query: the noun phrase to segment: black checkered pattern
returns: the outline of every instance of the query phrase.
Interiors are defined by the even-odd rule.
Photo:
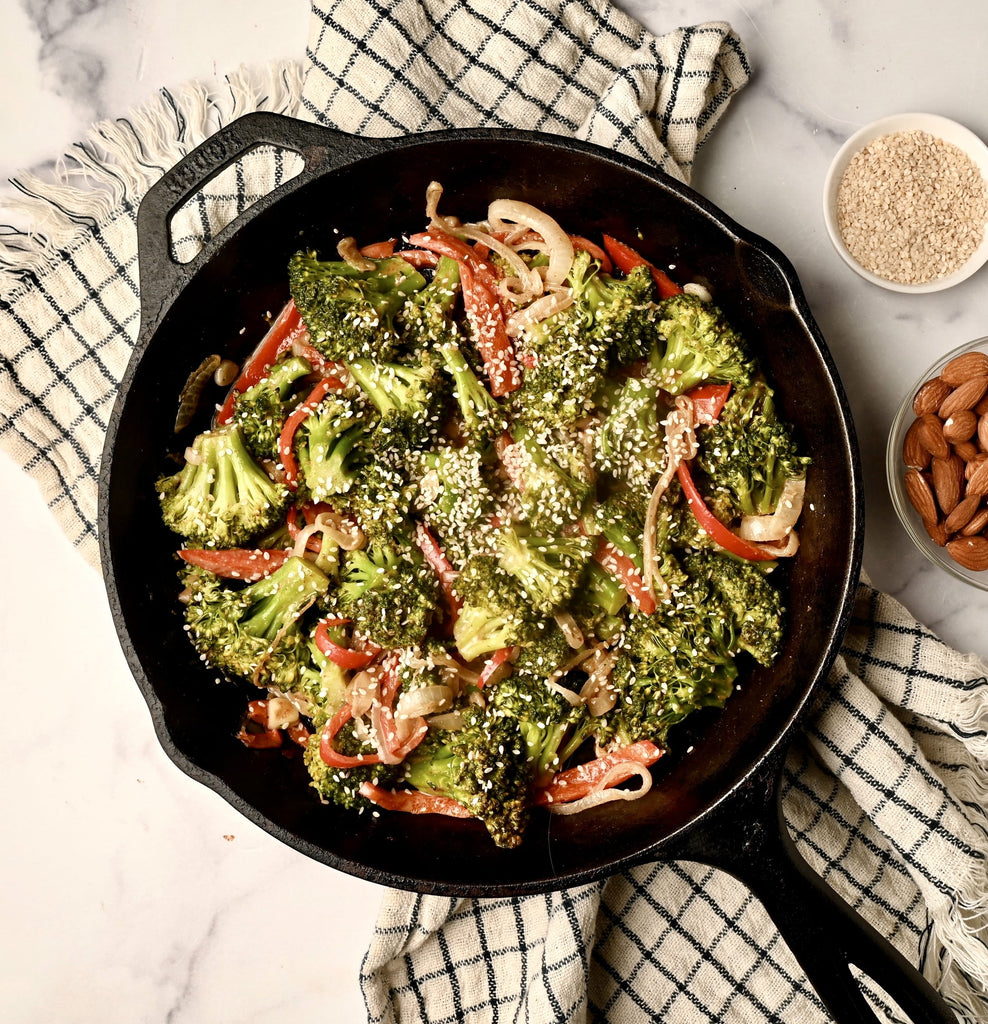
[[[39,483],[51,509],[81,553],[95,563],[96,471],[106,420],[138,328],[135,210],[141,196],[159,174],[219,125],[251,109],[274,109],[370,136],[475,125],[522,127],[576,136],[656,164],[688,182],[694,155],[749,72],[743,48],[727,24],[707,23],[653,36],[603,0],[315,0],[305,61],[161,96],[145,111],[98,128],[71,158],[105,186],[97,197],[25,176],[21,190],[45,195],[45,214],[30,234],[0,229],[0,443]],[[385,899],[361,977],[371,1022],[739,1021],[825,1021],[828,1015],[761,906],[738,882],[705,866],[678,863],[641,866],[595,885],[520,899],[462,900],[394,893]],[[783,784],[786,817],[801,852],[862,915],[967,1008],[968,1020],[988,1019],[984,993],[955,966],[958,956],[988,976],[983,948],[958,933],[958,893],[984,895],[988,735],[984,730],[985,667],[948,650],[893,601],[862,586],[859,614],[806,735],[791,752]],[[263,149],[212,183],[172,221],[173,254],[188,260],[217,229],[296,170],[285,154]]]

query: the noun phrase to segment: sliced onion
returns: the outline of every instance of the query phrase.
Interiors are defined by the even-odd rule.
[[[419,718],[439,712],[448,710],[452,702],[453,693],[449,686],[438,684],[432,684],[404,691],[399,696],[396,707],[395,718],[400,727],[401,721]]]
[[[658,572],[655,540],[656,536],[659,505],[680,463],[695,456],[697,449],[695,430],[695,412],[692,400],[684,395],[676,397],[675,406],[664,422],[665,433],[666,465],[650,496],[645,519],[643,538],[643,584],[654,599],[658,600],[655,590],[655,581],[659,581],[663,593],[668,593],[669,588]]]
[[[545,684],[549,689],[563,697],[573,707],[579,706],[583,702],[580,694],[560,684],[557,680],[550,677]]]
[[[376,702],[370,707],[370,728],[372,740],[383,764],[395,765],[401,762],[402,758],[390,750],[385,740],[383,727],[381,719],[382,709],[381,705]],[[398,725],[396,721],[396,732]]]
[[[528,327],[540,322],[572,305],[575,301],[571,290],[567,288],[557,288],[536,299],[509,316],[506,322],[506,329],[509,337],[520,337]]]
[[[712,301],[712,296],[709,290],[703,285],[697,282],[689,282],[682,287],[685,293],[693,295],[702,301],[708,303]]]
[[[269,699],[267,706],[267,728],[270,730],[287,728],[299,721],[299,711],[295,704],[286,697],[279,696]]]
[[[796,530],[791,530],[785,539],[781,541],[761,543],[753,545],[766,553],[775,558],[791,557],[795,555],[799,548],[799,538]]]
[[[372,271],[376,266],[374,262],[360,253],[355,238],[349,236],[340,240],[337,246],[337,251],[340,256],[347,264],[360,271]]]
[[[539,233],[547,244],[549,251],[549,265],[544,276],[548,286],[562,285],[569,273],[574,257],[574,247],[568,235],[552,217],[530,204],[515,200],[501,199],[492,202],[488,208],[488,218],[492,231],[509,230],[512,224],[524,225]]]
[[[584,637],[573,616],[567,612],[560,612],[554,617],[557,624],[565,637],[570,648],[574,650],[580,650],[584,645]]]
[[[580,691],[580,697],[587,704],[590,714],[595,717],[601,716],[611,710],[616,703],[617,694],[611,683],[611,677],[618,657],[616,652],[608,651],[599,645],[594,651],[585,668],[588,673],[588,679]]]
[[[636,762],[624,761],[616,764],[606,773],[585,797],[568,803],[554,802],[547,805],[551,813],[567,815],[578,813],[601,804],[617,800],[630,801],[640,799],[651,789],[652,777],[647,767]],[[637,775],[641,781],[641,785],[636,789],[630,790],[616,788],[617,780],[626,781]]]
[[[458,226],[459,222],[456,218],[441,216],[438,212],[438,205],[443,193],[443,186],[437,181],[431,181],[426,190],[426,216],[430,226],[436,226],[446,231],[450,232]]]
[[[448,731],[461,731],[465,726],[465,722],[460,711],[452,711],[431,716],[428,720],[430,728],[442,729]]]
[[[741,539],[752,542],[773,542],[782,540],[789,535],[801,514],[805,493],[805,478],[790,478],[786,481],[775,510],[772,514],[744,516],[736,532]]]
[[[380,679],[381,671],[379,666],[373,666],[355,674],[346,687],[346,702],[350,704],[354,718],[358,718],[366,714],[380,699]]]
[[[557,669],[550,675],[547,681],[547,685],[557,684],[558,681],[593,655],[595,648],[588,648],[578,653],[572,658]]]
[[[475,225],[465,225],[454,229],[453,233],[461,238],[479,242],[501,256],[513,272],[513,275],[506,275],[499,283],[499,292],[516,303],[525,303],[542,294],[545,285],[540,274],[528,265],[515,248]]]
[[[185,462],[192,465],[201,465],[203,462],[203,455],[194,448],[195,447],[190,446],[185,449],[184,456]]]

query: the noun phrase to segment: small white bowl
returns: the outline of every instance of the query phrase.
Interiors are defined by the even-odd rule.
[[[988,182],[988,147],[978,136],[962,125],[943,116],[921,113],[903,113],[880,119],[865,126],[849,137],[836,154],[826,176],[823,195],[823,210],[825,223],[832,242],[838,253],[851,268],[868,281],[890,290],[908,293],[922,293],[938,291],[954,286],[971,276],[988,260],[988,228],[985,232],[980,245],[965,264],[949,275],[918,284],[907,284],[881,277],[861,266],[845,246],[837,220],[837,196],[844,173],[852,157],[875,139],[892,133],[918,130],[926,132],[956,146],[968,155]]]

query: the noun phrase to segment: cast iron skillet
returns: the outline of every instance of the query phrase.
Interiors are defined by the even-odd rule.
[[[181,769],[214,790],[256,824],[307,856],[373,882],[420,892],[484,897],[543,892],[583,883],[653,859],[690,858],[729,870],[762,899],[826,1005],[843,1022],[875,1021],[847,965],[854,964],[886,989],[918,1022],[954,1019],[920,975],[824,885],[795,852],[779,810],[778,782],[787,743],[837,653],[849,618],[860,567],[863,521],[860,472],[851,416],[840,381],[790,263],[772,245],[744,230],[690,189],[643,164],[574,140],[517,131],[459,130],[392,139],[363,139],[279,116],[253,113],[224,128],[166,174],[142,202],[138,223],[142,317],[140,335],[109,423],[100,477],[100,544],[106,587],[122,646],[147,703],[161,744]],[[632,242],[664,264],[675,263],[678,279],[709,281],[718,302],[748,337],[780,394],[781,414],[793,422],[813,458],[799,554],[788,572],[789,639],[776,665],[753,672],[725,708],[678,737],[681,756],[669,755],[658,766],[659,783],[639,802],[603,806],[576,817],[537,817],[519,850],[499,851],[473,822],[391,814],[360,816],[318,803],[299,763],[274,752],[249,751],[234,738],[244,708],[245,694],[235,683],[216,684],[184,636],[176,586],[176,539],[160,523],[153,481],[165,469],[165,452],[180,450],[206,423],[207,413],[178,439],[173,434],[177,397],[188,372],[212,351],[241,360],[264,332],[263,316],[285,302],[287,258],[303,245],[331,254],[343,234],[369,241],[424,228],[424,190],[433,178],[444,183],[444,210],[477,218],[497,195],[531,201],[555,214],[570,231],[597,237],[602,230]],[[168,222],[177,208],[238,157],[263,142],[296,151],[305,159],[302,173],[245,212],[188,265],[177,264],[170,255]]]

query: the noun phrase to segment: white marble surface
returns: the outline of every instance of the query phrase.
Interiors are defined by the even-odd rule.
[[[0,530],[5,540],[6,579],[19,581],[0,598],[0,658],[8,710],[0,716],[0,763],[6,780],[0,802],[6,837],[0,848],[0,1016],[5,1022],[192,1022],[357,1021],[365,1018],[356,975],[382,890],[307,860],[277,843],[174,768],[157,745],[145,707],[119,652],[99,578],[79,561],[52,522],[35,487],[0,457]],[[988,271],[945,293],[913,297],[880,290],[855,276],[827,242],[819,206],[824,173],[841,140],[868,120],[907,109],[951,115],[987,139],[983,47],[988,34],[988,5],[946,0],[932,8],[920,0],[828,0],[623,1],[623,6],[656,31],[706,20],[729,20],[748,48],[755,75],[699,157],[694,185],[741,223],[775,242],[792,259],[850,396],[863,449],[867,505],[866,567],[876,584],[900,597],[919,618],[956,646],[988,657],[988,594],[972,590],[926,565],[895,520],[885,488],[882,457],[887,428],[903,391],[938,354],[988,331]],[[128,0],[0,0],[0,140],[0,175],[51,158],[95,118],[121,113],[156,89],[263,59],[301,55],[306,41],[307,2],[188,0],[141,4]]]

